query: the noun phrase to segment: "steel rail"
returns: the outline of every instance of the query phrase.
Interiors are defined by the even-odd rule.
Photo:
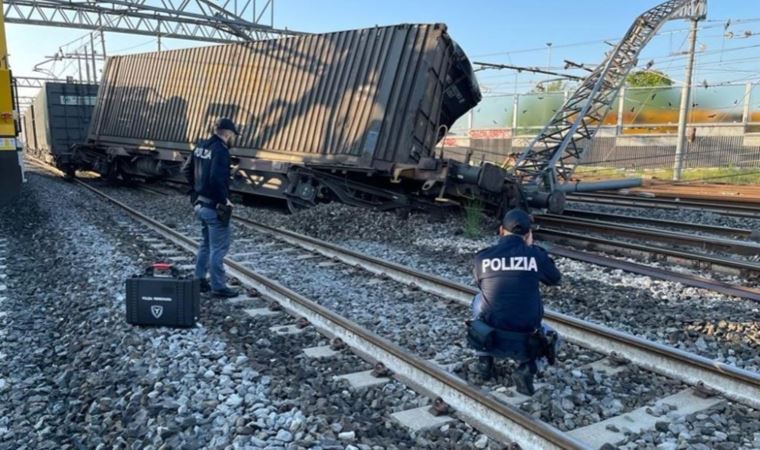
[[[552,254],[593,264],[623,270],[629,272],[695,287],[716,291],[727,295],[760,302],[760,290],[730,284],[693,275],[676,272],[576,250],[559,246],[552,246],[549,250]],[[351,256],[349,263],[355,265],[361,265],[362,261],[372,262],[373,264],[364,268],[375,274],[385,274],[384,270],[394,270],[398,268],[397,264],[347,249],[334,244],[288,230],[267,225],[238,216],[233,217],[239,222],[256,228],[260,231],[273,233],[287,242],[310,250],[319,251],[329,248],[331,252],[337,252]],[[443,288],[448,281],[444,279],[429,275],[437,280],[441,288],[432,292],[438,295],[446,296],[455,295],[460,291],[458,287],[453,290]],[[402,274],[397,272],[400,281],[410,284],[415,284],[415,277],[401,278]],[[337,256],[330,253],[330,257]]]
[[[727,397],[755,407],[760,407],[760,374],[745,370],[615,330],[605,326],[585,321],[554,311],[545,310],[545,320],[564,336],[582,346],[607,355],[616,352],[641,367],[695,385],[702,383]],[[424,273],[396,263],[363,254],[337,245],[287,230],[277,228],[239,217],[234,218],[239,222],[303,248],[363,269],[376,274],[381,274],[402,283],[413,285],[426,292],[468,305],[477,292],[475,288],[430,274]]]
[[[704,224],[634,216],[629,215],[565,208],[561,215],[565,217],[576,217],[607,220],[616,220],[649,224],[659,226],[693,230],[701,232],[732,237],[760,237],[760,232],[756,230],[719,226]]]
[[[582,192],[572,194],[573,196],[582,197],[604,198],[617,199],[629,199],[652,203],[681,204],[700,207],[717,207],[725,209],[734,209],[742,211],[755,212],[760,213],[760,205],[750,202],[735,202],[728,199],[720,201],[713,199],[703,199],[690,197],[686,198],[678,197],[652,196],[644,196],[626,195],[607,192]]]
[[[563,257],[582,261],[593,264],[621,270],[663,280],[675,282],[688,286],[697,287],[756,302],[760,302],[760,289],[730,284],[722,281],[705,278],[690,274],[672,271],[658,267],[654,267],[582,251],[554,245],[550,250],[552,254]]]
[[[729,216],[756,219],[760,219],[760,213],[757,208],[748,207],[745,205],[722,205],[714,203],[642,197],[632,198],[624,197],[613,194],[585,193],[583,194],[574,194],[568,195],[567,201],[619,206],[632,207],[654,208],[674,210],[685,209],[713,212]]]
[[[760,255],[760,243],[715,237],[702,236],[661,229],[655,229],[606,221],[602,221],[580,218],[572,218],[551,214],[535,214],[536,222],[556,226],[575,228],[580,228],[585,231],[594,230],[602,233],[627,236],[639,239],[643,238],[668,243],[679,243],[695,247],[701,247],[707,249],[727,250],[739,255],[754,256]]]
[[[689,260],[732,269],[749,273],[760,273],[760,264],[723,257],[691,252],[664,247],[646,244],[642,244],[602,237],[591,236],[583,234],[574,233],[569,231],[540,227],[534,233],[537,237],[553,239],[557,238],[587,242],[596,244],[605,245],[619,249],[628,249],[656,255],[668,256],[684,260]]]
[[[639,196],[635,193],[625,194],[620,194],[609,191],[597,191],[595,192],[579,192],[571,194],[583,197],[616,198],[627,198],[646,201],[681,204],[683,203],[701,207],[715,207],[760,213],[760,200],[745,199],[741,201],[733,200],[729,198],[719,199],[712,197],[704,198],[697,196],[692,196],[686,197],[670,194],[671,195],[655,194],[651,196],[645,195]]]
[[[506,443],[514,442],[526,449],[588,449],[588,445],[508,404],[502,402],[486,392],[470,384],[430,362],[408,353],[397,345],[278,283],[263,276],[229,258],[225,258],[225,263],[231,274],[239,278],[242,283],[257,290],[264,299],[278,303],[295,314],[306,317],[312,325],[329,335],[340,338],[358,353],[381,362],[398,377],[418,387],[427,394],[438,396],[455,409],[460,416],[491,436]],[[193,254],[197,252],[197,242],[91,186],[83,181],[74,179],[77,183],[109,202],[117,206],[174,244]]]

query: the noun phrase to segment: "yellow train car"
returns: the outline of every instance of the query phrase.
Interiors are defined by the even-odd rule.
[[[0,205],[7,203],[18,195],[23,178],[21,156],[21,147],[17,138],[19,131],[19,116],[15,99],[11,73],[8,62],[8,57],[4,18],[0,13]],[[4,3],[0,0],[0,10],[4,11]]]

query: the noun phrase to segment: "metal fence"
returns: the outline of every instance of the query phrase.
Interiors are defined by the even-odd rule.
[[[596,138],[585,154],[581,164],[591,166],[604,166],[621,168],[642,169],[669,168],[673,166],[675,155],[675,143],[669,145],[661,143],[649,144],[645,141],[640,145],[622,145],[614,138],[603,138]],[[760,168],[760,146],[743,146],[744,137],[740,136],[706,136],[695,138],[692,142],[688,142],[683,164],[684,168],[726,167],[745,168]]]

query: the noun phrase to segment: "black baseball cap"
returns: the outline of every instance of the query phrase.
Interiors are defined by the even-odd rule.
[[[220,118],[216,121],[215,128],[220,129],[229,130],[238,135],[240,134],[235,124],[231,119],[227,118]]]
[[[526,235],[531,229],[531,225],[532,221],[530,215],[522,209],[516,209],[511,210],[506,213],[502,221],[502,227],[508,232],[518,235]]]

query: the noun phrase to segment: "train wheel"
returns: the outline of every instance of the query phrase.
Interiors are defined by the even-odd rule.
[[[304,200],[298,197],[288,196],[286,200],[287,206],[289,213],[294,214],[312,207],[315,206],[312,202]]]
[[[288,174],[290,185],[286,197],[287,206],[290,213],[294,214],[299,211],[315,206],[319,189],[319,182],[308,174],[293,171]]]

